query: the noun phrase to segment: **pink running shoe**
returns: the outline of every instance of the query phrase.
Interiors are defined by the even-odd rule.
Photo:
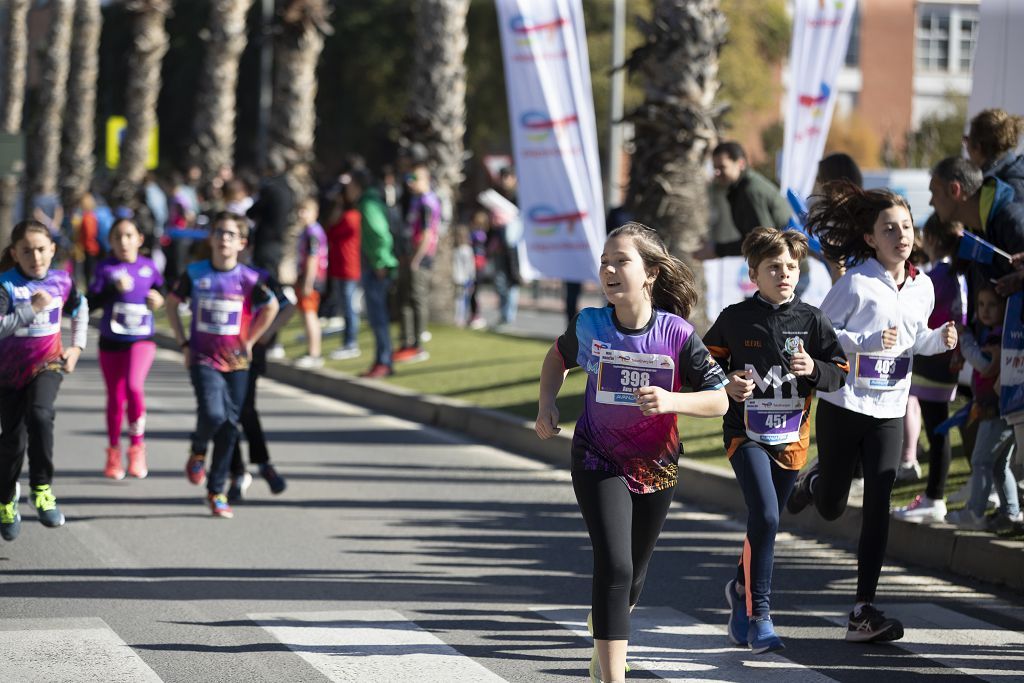
[[[119,447],[108,447],[106,450],[106,463],[104,471],[104,476],[114,480],[122,480],[125,476],[125,471],[122,464],[122,455]]]
[[[148,471],[146,457],[146,448],[145,444],[141,443],[130,446],[127,453],[128,461],[127,473],[134,478],[143,479],[148,475]]]

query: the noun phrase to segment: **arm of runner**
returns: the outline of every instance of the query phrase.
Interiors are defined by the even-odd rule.
[[[535,430],[540,439],[545,439],[551,438],[560,432],[559,424],[559,413],[556,403],[556,398],[568,372],[556,343],[548,351],[542,364],[540,379],[538,413],[535,425]]]

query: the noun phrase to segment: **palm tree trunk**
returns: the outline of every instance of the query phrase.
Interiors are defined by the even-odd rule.
[[[74,0],[55,0],[49,4],[52,10],[47,38],[47,48],[44,53],[36,114],[31,122],[27,145],[29,157],[27,184],[29,198],[40,196],[52,196],[57,194],[62,125],[66,101],[68,76],[70,64],[71,29],[74,10]]]
[[[131,0],[126,7],[132,14],[132,49],[127,59],[130,66],[127,79],[125,116],[127,124],[123,134],[118,167],[111,195],[112,201],[118,205],[132,205],[145,176],[150,136],[156,124],[156,107],[161,84],[161,64],[168,47],[168,35],[165,28],[165,21],[170,9],[170,0]]]
[[[239,70],[239,61],[247,43],[246,18],[254,0],[215,0],[212,4],[209,24],[210,32],[205,60],[199,83],[195,127],[194,159],[202,171],[204,180],[209,180],[224,166],[232,166],[234,161],[236,106],[236,93]]]
[[[274,45],[274,85],[269,127],[268,162],[273,172],[284,173],[297,203],[315,194],[316,188],[310,172],[316,128],[315,101],[318,87],[317,66],[324,44],[324,36],[333,32],[327,20],[329,11],[325,0],[283,0],[279,6]],[[293,250],[287,250],[278,273],[283,282],[292,282],[297,273]],[[298,225],[297,217],[293,217],[285,244],[293,244],[302,226]]]
[[[3,51],[3,70],[0,75],[0,133],[17,134],[22,126],[28,46],[27,17],[30,0],[9,0],[6,4],[6,21],[2,29],[0,47]],[[17,176],[0,176],[0,249],[8,245],[18,184]]]
[[[404,135],[409,141],[423,144],[428,152],[435,189],[448,213],[453,213],[459,187],[463,179],[464,141],[466,126],[466,70],[464,58],[467,44],[466,18],[469,0],[418,0],[415,11],[417,29],[411,95],[403,126]],[[450,324],[454,321],[455,293],[452,275],[453,232],[444,225],[434,264],[431,287],[431,319]]]
[[[718,89],[718,57],[728,29],[724,14],[720,11],[718,0],[656,0],[653,20],[639,22],[644,41],[625,62],[631,74],[640,73],[644,79],[645,102],[626,117],[635,126],[635,138],[626,203],[636,219],[656,229],[664,240],[670,252],[681,259],[693,270],[700,288],[704,290],[702,265],[690,255],[699,249],[707,232],[708,212],[706,161],[717,139],[718,124],[724,109],[714,103]],[[690,315],[698,330],[705,330],[709,322],[702,301]]]
[[[102,23],[102,18],[99,0],[77,0],[74,16],[74,26],[71,49],[71,69],[68,82],[68,105],[66,109],[61,154],[61,180],[62,198],[66,211],[72,211],[83,195],[89,191],[95,167],[95,127],[97,86],[99,66],[99,45]]]

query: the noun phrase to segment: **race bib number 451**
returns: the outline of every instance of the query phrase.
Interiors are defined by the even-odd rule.
[[[659,354],[646,354],[603,349],[599,357],[596,399],[599,403],[618,405],[636,405],[635,391],[643,387],[656,386],[672,392],[675,373],[675,362],[671,357]]]

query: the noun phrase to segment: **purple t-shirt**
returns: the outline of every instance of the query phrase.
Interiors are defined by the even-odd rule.
[[[153,315],[146,303],[146,297],[150,290],[163,286],[163,278],[151,259],[139,255],[134,263],[123,262],[111,257],[103,260],[97,265],[93,281],[89,289],[90,300],[94,297],[102,299],[103,314],[100,325],[101,338],[119,342],[133,342],[151,338],[153,334]],[[130,279],[131,286],[125,293],[119,290],[115,284],[124,276]]]
[[[31,279],[24,276],[19,269],[15,268],[0,274],[0,286],[3,290],[2,297],[6,302],[5,310],[0,311],[4,316],[12,313],[17,306],[29,302],[36,291],[47,291],[53,299],[48,308],[37,313],[33,319],[16,330],[13,335],[0,339],[0,386],[21,388],[27,385],[41,372],[47,370],[58,370],[62,365],[61,321],[63,312],[73,315],[80,302],[80,297],[68,273],[60,270],[50,270],[42,279]]]
[[[677,465],[680,448],[676,414],[644,416],[631,400],[633,390],[646,386],[660,386],[668,391],[679,392],[685,384],[696,391],[723,388],[727,382],[724,372],[710,354],[691,324],[679,316],[656,309],[647,325],[639,330],[624,329],[614,317],[613,307],[583,309],[571,322],[567,330],[556,342],[566,368],[581,366],[588,374],[583,413],[577,423],[573,440],[573,469],[610,472],[622,477],[630,490],[637,493],[648,493],[672,487],[677,483]]]
[[[311,255],[317,257],[317,269],[316,282],[322,282],[326,280],[328,264],[328,246],[326,234],[323,227],[315,221],[305,227],[299,236],[297,254],[298,269],[300,278],[304,277],[307,260]]]
[[[173,291],[178,298],[190,301],[192,316],[189,341],[192,363],[206,365],[222,372],[248,369],[250,363],[244,346],[249,334],[249,326],[255,311],[268,302],[273,295],[258,271],[240,264],[227,271],[216,270],[208,260],[190,264]]]

